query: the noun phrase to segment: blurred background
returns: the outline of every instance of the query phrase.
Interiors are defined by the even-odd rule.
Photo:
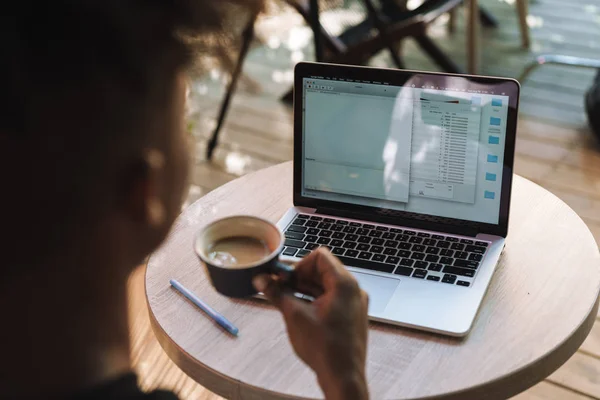
[[[188,129],[194,138],[196,158],[187,204],[237,177],[293,158],[293,117],[289,97],[295,64],[300,61],[317,60],[312,24],[321,32],[316,43],[320,60],[385,67],[435,71],[457,71],[521,79],[522,88],[516,150],[515,172],[539,184],[557,195],[577,212],[600,244],[600,122],[600,89],[593,86],[600,62],[600,0],[431,0],[427,1],[377,0],[269,0],[267,12],[239,23],[246,28],[248,49],[242,63],[238,63],[240,48],[228,49],[229,63],[195,79],[189,94]],[[220,399],[184,375],[168,358],[156,341],[149,325],[143,285],[144,266],[140,266],[130,279],[130,314],[134,363],[144,388],[164,387],[177,391],[182,399]],[[580,350],[560,369],[543,382],[516,398],[522,399],[600,399],[600,325],[597,321],[591,334]],[[212,158],[208,160],[207,153],[227,91],[231,96]],[[240,72],[235,91],[229,84],[237,65]],[[319,7],[318,16],[311,7],[315,2]]]

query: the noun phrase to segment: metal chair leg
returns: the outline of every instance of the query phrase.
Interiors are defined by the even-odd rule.
[[[541,55],[536,57],[534,61],[527,65],[518,80],[522,82],[527,79],[527,78],[534,70],[543,65],[558,65],[592,69],[600,69],[600,60],[568,56],[560,55]]]
[[[250,46],[254,36],[254,25],[257,16],[253,16],[243,32],[242,37],[243,41],[241,46],[237,63],[235,67],[226,93],[221,105],[217,121],[217,124],[208,143],[206,153],[207,160],[211,160],[218,141],[219,134],[227,114],[231,99],[235,91],[237,83],[241,74],[242,68]]]

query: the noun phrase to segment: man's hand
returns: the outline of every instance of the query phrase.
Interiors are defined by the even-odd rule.
[[[367,315],[368,305],[368,296],[359,287],[355,279],[328,250],[321,248],[300,261],[295,268],[298,290],[315,298],[314,302],[308,303],[298,299],[288,292],[277,277],[264,275],[255,278],[254,284],[283,314],[292,346],[298,355],[317,375],[321,387],[327,400],[368,400],[368,391],[365,376],[365,369],[368,323]]]

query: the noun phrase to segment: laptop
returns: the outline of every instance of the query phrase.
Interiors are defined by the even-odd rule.
[[[294,154],[293,205],[277,224],[286,236],[283,260],[295,262],[321,246],[327,246],[343,263],[370,297],[369,316],[371,320],[454,336],[466,336],[470,330],[504,248],[507,235],[520,85],[513,79],[299,62],[295,68],[294,93]]]

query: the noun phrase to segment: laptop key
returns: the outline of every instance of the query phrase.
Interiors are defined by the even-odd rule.
[[[399,242],[392,240],[387,240],[384,245],[387,247],[392,248],[396,248],[398,246]]]
[[[428,272],[422,269],[415,269],[412,275],[412,277],[418,278],[420,279],[424,279]]]
[[[322,217],[316,216],[311,216],[310,219],[313,220],[318,221],[322,221],[323,219]]]
[[[306,233],[309,235],[318,235],[319,231],[319,229],[315,228],[312,228],[308,229]]]
[[[416,234],[416,232],[407,230],[406,231],[405,229],[404,234],[411,236],[417,235]]]
[[[382,232],[380,231],[375,230],[371,230],[369,233],[370,238],[371,237],[378,238],[382,236]]]
[[[449,257],[441,257],[439,261],[440,263],[445,264],[452,264],[454,261],[455,260]]]
[[[456,259],[453,264],[454,266],[466,268],[477,269],[479,265],[479,262],[472,261],[468,260]]]
[[[428,275],[426,279],[428,280],[435,281],[440,281],[440,277],[438,276],[432,275]]]
[[[454,253],[454,251],[453,250],[445,249],[441,249],[439,253],[439,255],[447,257],[453,257]]]
[[[450,242],[446,241],[438,241],[436,245],[436,247],[441,248],[445,248],[443,249],[450,247]]]
[[[385,232],[382,236],[383,239],[390,240],[394,240],[396,236],[396,234],[389,232]]]
[[[314,250],[318,248],[319,247],[321,247],[318,244],[314,243],[307,243],[305,247],[305,249],[310,250]]]
[[[310,220],[304,224],[304,226],[314,228],[318,226],[318,221]]]
[[[365,260],[370,260],[373,254],[368,252],[367,252],[364,251],[359,254],[358,258]]]
[[[444,240],[445,238],[444,236],[435,234],[431,236],[433,237],[431,238],[438,240]]]
[[[381,262],[385,262],[385,256],[380,254],[374,254],[372,257],[372,261]]]
[[[455,258],[460,259],[466,259],[468,255],[468,253],[463,251],[456,251],[454,255]]]
[[[306,238],[305,236],[304,241],[312,243],[316,243],[318,239],[319,238],[315,235],[306,235]]]
[[[447,273],[462,276],[470,277],[474,277],[475,273],[475,270],[471,269],[455,267],[451,266],[445,266],[443,270],[444,273]]]
[[[323,229],[329,230],[331,227],[331,225],[332,224],[323,222],[318,225],[318,228]]]
[[[436,247],[430,247],[432,246],[428,247],[427,246],[426,253],[429,254],[435,255],[439,254],[440,250],[440,249]]]
[[[393,233],[397,233],[399,234],[403,232],[401,229],[396,228],[392,228],[389,230]]]
[[[370,231],[369,229],[362,228],[358,228],[356,232],[357,235],[363,235],[361,236],[368,235]]]
[[[324,237],[320,237],[317,242],[319,244],[324,245],[328,245],[330,243],[331,239]]]
[[[416,237],[411,237],[409,240],[410,244],[411,243],[419,244],[423,242],[421,241],[424,240],[420,237],[418,237],[414,236]]]
[[[428,265],[428,262],[424,261],[416,261],[414,265],[415,268],[427,269]]]
[[[456,282],[456,285],[460,286],[469,287],[470,285],[470,283],[466,281],[462,281],[460,280]]]
[[[423,242],[424,245],[431,246],[436,246],[434,245],[438,242],[436,240],[432,239],[424,239]]]
[[[459,240],[458,238],[452,237],[448,237],[447,236],[446,241],[451,242],[458,242]]]
[[[481,261],[483,257],[481,254],[474,253],[470,253],[468,257],[469,260],[476,261]]]
[[[382,253],[384,249],[383,247],[379,246],[371,246],[370,251],[374,253]]]
[[[401,242],[398,246],[399,249],[408,250],[410,250],[412,246],[410,243],[405,242]]]
[[[345,253],[346,249],[339,247],[334,247],[331,252],[335,255],[343,255]]]
[[[378,226],[377,225],[376,230],[383,231],[384,231],[384,232],[389,230],[389,228],[382,226]]]
[[[348,233],[354,233],[356,230],[356,228],[352,226],[346,226],[343,230],[343,232]]]
[[[339,225],[348,225],[349,223],[348,221],[340,220],[339,220],[335,222]]]
[[[377,238],[373,238],[371,242],[371,244],[379,246],[383,246],[385,242],[384,239]]]
[[[331,230],[335,232],[341,232],[343,230],[344,226],[339,224],[335,224],[331,226]]]
[[[311,253],[311,251],[307,250],[299,250],[297,254],[296,253],[296,257],[298,257],[302,258]]]
[[[409,267],[414,265],[415,260],[410,259],[406,258],[404,258],[400,261],[400,265],[405,266],[409,266]]]
[[[356,222],[350,222],[350,226],[353,227],[361,227],[362,225],[360,223]]]
[[[397,250],[392,248],[385,248],[383,252],[383,254],[387,255],[394,256],[397,254]]]
[[[359,243],[356,248],[356,250],[363,251],[368,251],[371,246],[367,244],[361,243]]]
[[[306,219],[310,218],[309,217],[308,215],[303,214],[299,214],[298,213],[297,218]]]
[[[465,239],[460,239],[460,243],[467,244],[474,244],[474,241],[473,240]]]
[[[298,232],[303,233],[307,231],[307,228],[302,226],[292,225],[288,227],[288,232]]]
[[[371,224],[363,224],[362,226],[366,229],[375,229],[375,226]]]
[[[291,247],[289,247],[284,250],[282,254],[286,256],[294,256],[298,250],[298,249]]]
[[[445,274],[443,277],[442,282],[445,283],[454,284],[454,283],[456,280],[456,275]]]
[[[443,266],[442,264],[436,263],[430,263],[428,268],[430,271],[439,272],[442,270]]]
[[[484,254],[486,250],[486,248],[481,246],[469,245],[467,245],[465,249],[465,251],[479,254]]]
[[[371,242],[371,238],[370,238],[367,236],[361,236],[358,240],[359,243],[365,243],[367,244]]]
[[[397,255],[400,257],[406,258],[410,257],[410,254],[411,252],[407,250],[399,250]]]
[[[358,256],[359,252],[355,250],[346,250],[345,256],[351,257],[355,257]]]
[[[284,245],[288,247],[304,248],[304,247],[306,244],[306,242],[298,240],[292,239],[287,239],[284,241]]]
[[[337,239],[333,239],[332,241],[331,239],[330,246],[333,247],[339,247],[343,245],[343,240]]]
[[[475,245],[484,247],[488,247],[489,243],[480,241],[476,241],[475,244]]]
[[[396,240],[402,242],[408,242],[409,238],[409,236],[405,234],[400,234],[402,235],[397,235]]]
[[[301,240],[304,238],[304,234],[303,233],[295,232],[289,232],[289,231],[285,233],[285,237],[291,239]]]
[[[457,250],[464,250],[465,246],[464,244],[458,243],[452,243],[450,247],[450,249]]]
[[[358,235],[354,234],[347,234],[345,240],[350,241],[357,241],[358,237]]]
[[[297,225],[302,226],[306,221],[302,219],[298,218],[296,218],[292,223],[293,225]]]
[[[387,263],[394,264],[398,264],[400,260],[400,258],[395,256],[388,256],[386,260]]]
[[[414,252],[424,252],[426,248],[424,245],[420,245],[417,244],[413,245],[412,250]]]
[[[417,235],[420,237],[424,237],[428,238],[432,235],[431,234],[423,232],[419,232]]]
[[[391,264],[377,262],[364,260],[360,259],[356,259],[344,256],[338,257],[343,264],[347,266],[383,272],[392,273],[396,267],[395,265]]]
[[[322,230],[319,234],[319,236],[324,237],[331,237],[333,233],[332,231],[326,230]]]
[[[413,252],[411,255],[411,259],[419,260],[423,260],[425,258],[425,254],[423,253],[417,252]]]
[[[394,274],[406,276],[410,276],[412,274],[413,270],[412,268],[402,266],[398,266],[394,272]]]
[[[344,239],[345,235],[344,233],[340,232],[335,232],[332,234],[332,238],[335,239]]]
[[[324,222],[331,223],[337,222],[334,219],[330,218],[326,218],[325,217]]]
[[[354,242],[346,241],[345,243],[344,241],[343,247],[349,249],[353,249],[355,248],[357,244]]]
[[[433,255],[429,254],[425,257],[425,261],[437,263],[435,262],[438,262],[440,257],[436,255]]]

